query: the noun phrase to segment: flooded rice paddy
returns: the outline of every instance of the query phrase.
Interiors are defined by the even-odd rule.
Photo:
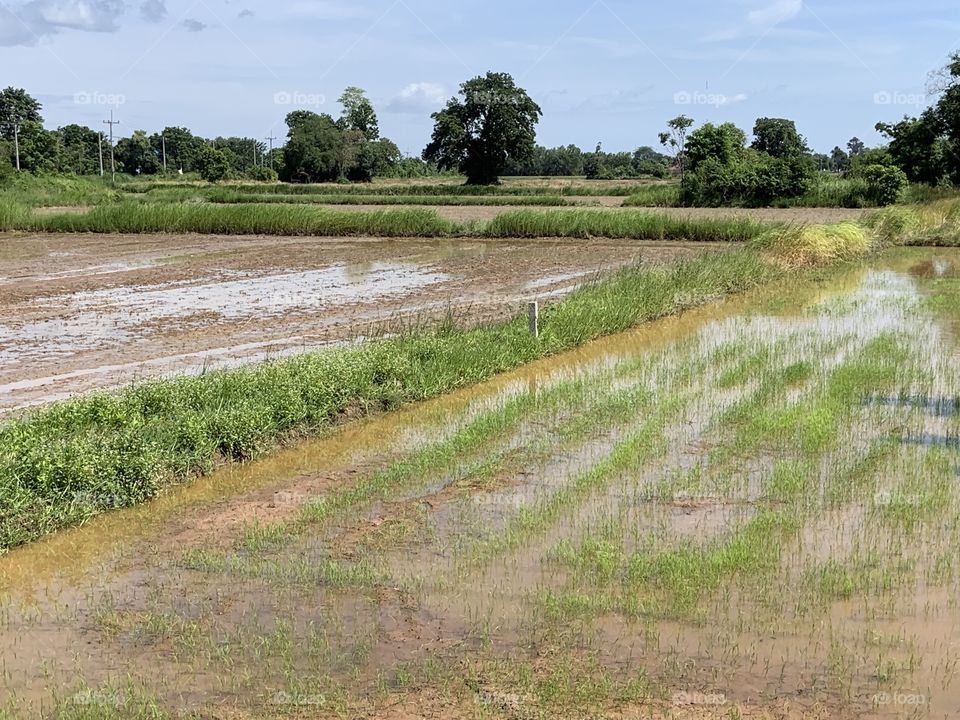
[[[0,557],[0,650],[5,711],[12,717],[395,718],[953,718],[960,715],[960,304],[960,255],[953,251],[899,253],[804,286],[772,288],[648,326],[518,370],[466,391],[359,423],[261,462],[233,466],[141,507],[115,513]]]
[[[598,272],[640,261],[655,263],[698,254],[717,246],[671,243],[601,242],[585,244],[565,241],[516,243],[464,241],[246,237],[151,235],[26,235],[4,237],[0,246],[0,414],[59,399],[90,389],[114,386],[143,378],[248,363],[384,333],[449,314],[479,322],[516,314],[527,300],[561,296]]]

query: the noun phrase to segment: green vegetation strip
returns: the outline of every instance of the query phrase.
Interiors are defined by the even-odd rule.
[[[628,268],[586,287],[543,311],[541,336],[537,341],[527,332],[526,317],[472,329],[437,328],[412,335],[312,353],[257,366],[145,383],[118,392],[95,394],[56,404],[0,426],[0,549],[8,549],[55,530],[81,522],[107,509],[137,504],[159,494],[165,487],[211,471],[221,461],[253,458],[297,437],[323,432],[350,410],[369,412],[435,396],[477,382],[524,363],[731,293],[744,291],[783,275],[754,252],[743,250],[651,269]]]
[[[568,237],[573,238],[603,237],[628,239],[744,242],[759,237],[773,226],[744,218],[698,219],[676,218],[664,214],[629,210],[577,209],[521,210],[505,213],[488,223],[475,222],[458,223],[442,219],[434,210],[423,208],[353,211],[284,204],[152,204],[129,202],[99,206],[87,212],[38,215],[10,202],[0,201],[0,230],[19,230],[40,232],[253,234],[296,236],[326,235],[330,236],[369,235],[391,237],[439,237],[462,236],[498,238]]]
[[[347,205],[482,206],[564,206],[568,204],[567,200],[557,195],[513,196],[487,195],[478,196],[468,195],[410,195],[387,194],[383,195],[355,194],[311,195],[254,193],[242,192],[227,188],[185,188],[161,192],[154,192],[141,196],[146,202],[179,202],[200,200],[216,204],[242,204]]]
[[[347,195],[484,196],[490,195],[513,196],[614,196],[625,197],[637,191],[638,184],[613,186],[601,184],[593,186],[569,181],[565,184],[561,181],[549,185],[539,186],[505,184],[486,186],[452,183],[430,184],[402,183],[375,183],[367,185],[347,184],[238,184],[226,186],[231,190],[242,193],[265,195],[322,195],[326,196]],[[147,193],[162,192],[174,189],[201,190],[211,186],[186,183],[132,183],[121,188],[126,193]]]

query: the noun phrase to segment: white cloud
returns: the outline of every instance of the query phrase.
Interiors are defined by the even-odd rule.
[[[429,82],[411,83],[404,88],[393,98],[387,107],[387,112],[419,114],[426,112],[433,112],[442,107],[447,99],[446,91],[441,85]]]
[[[33,45],[38,39],[56,34],[63,30],[74,30],[90,32],[111,32],[117,29],[116,21],[125,9],[123,0],[34,0],[18,6],[0,4],[0,46]]]
[[[165,18],[167,14],[166,4],[165,0],[145,0],[140,7],[141,16],[149,22],[159,22]]]
[[[747,14],[747,21],[752,25],[762,27],[774,26],[797,17],[803,9],[803,0],[775,0],[767,6],[752,11]]]
[[[201,32],[208,26],[204,23],[195,19],[189,18],[183,21],[181,26],[189,32]]]

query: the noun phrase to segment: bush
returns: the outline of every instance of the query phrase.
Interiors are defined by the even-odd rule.
[[[230,163],[226,154],[219,150],[209,146],[204,146],[199,152],[196,159],[196,164],[199,172],[202,179],[208,182],[219,182],[226,178],[231,169]]]
[[[715,157],[708,157],[699,163],[696,170],[688,175],[683,194],[683,202],[688,205],[712,207],[723,206],[767,206],[778,200],[803,196],[812,186],[814,175],[806,159],[802,157],[783,159],[748,150],[743,157],[726,163]]]
[[[907,176],[901,168],[876,164],[865,167],[860,174],[867,183],[866,194],[869,201],[878,206],[892,205],[899,201],[909,184]]]
[[[273,168],[256,166],[247,171],[247,179],[259,182],[277,183],[279,179],[278,174]]]

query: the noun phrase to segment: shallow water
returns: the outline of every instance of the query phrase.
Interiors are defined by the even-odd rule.
[[[960,701],[953,669],[960,661],[960,617],[954,601],[960,569],[954,566],[960,487],[929,486],[932,462],[955,478],[960,367],[951,362],[957,346],[948,324],[923,309],[926,275],[910,271],[920,256],[934,268],[952,266],[955,252],[901,254],[817,286],[774,288],[671,318],[520,369],[451,396],[357,423],[259,462],[225,468],[141,507],[120,511],[0,557],[0,641],[5,663],[5,685],[27,717],[87,683],[95,700],[132,703],[128,689],[117,695],[117,679],[131,672],[170,709],[227,706],[277,712],[275,697],[320,697],[332,682],[357,702],[372,697],[378,675],[393,683],[401,663],[506,661],[542,644],[561,658],[590,654],[617,677],[643,669],[682,698],[723,696],[725,707],[788,696],[800,708],[826,707],[833,717],[899,717],[916,708],[882,700],[922,696],[924,717],[949,717]],[[755,396],[772,373],[806,364],[811,369],[788,387],[780,386],[750,416],[816,404],[828,382],[878,337],[897,336],[912,358],[896,380],[897,392],[863,396],[838,427],[838,440],[807,459],[818,480],[801,528],[767,575],[772,595],[737,576],[699,600],[702,623],[652,614],[640,623],[616,609],[556,625],[539,600],[545,592],[617,593],[619,584],[591,585],[590,576],[558,561],[567,549],[602,539],[622,554],[662,552],[726,541],[769,501],[771,474],[794,450],[737,437],[728,415]],[[527,398],[531,407],[500,434],[439,467],[425,469],[325,524],[290,526],[282,543],[260,547],[243,540],[253,523],[291,523],[304,505],[456,436],[476,418]],[[870,579],[855,595],[822,601],[809,577],[835,563]],[[895,449],[873,480],[846,499],[838,478],[875,446],[893,441]],[[594,476],[623,442],[653,424],[656,431],[643,459],[604,476]],[[524,521],[587,477],[596,481],[539,526]],[[379,581],[337,580],[319,573],[328,561],[344,572],[370,568]],[[927,506],[922,534],[913,534],[902,515]],[[185,549],[230,562],[227,570],[184,558]],[[648,398],[624,409],[616,400],[632,390],[648,390]],[[78,660],[71,650],[83,641],[88,649]],[[576,424],[584,416],[599,418],[596,426]],[[893,571],[901,556],[912,564]]]

